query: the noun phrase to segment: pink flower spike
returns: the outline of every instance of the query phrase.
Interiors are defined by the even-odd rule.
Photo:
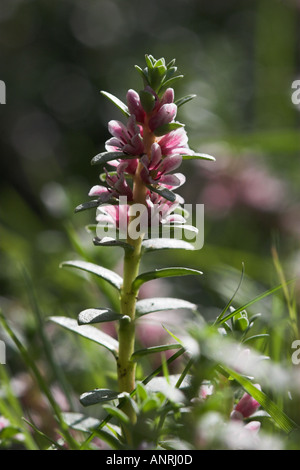
[[[130,89],[127,93],[127,103],[130,114],[131,114],[135,115],[137,123],[138,122],[143,123],[145,118],[145,112],[142,107],[139,95],[135,90]]]
[[[160,107],[158,111],[150,118],[149,123],[149,127],[151,131],[153,131],[159,127],[165,124],[167,124],[173,121],[176,115],[177,111],[177,106],[173,103],[167,103]]]

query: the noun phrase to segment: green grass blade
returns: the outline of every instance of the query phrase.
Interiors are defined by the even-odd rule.
[[[276,292],[282,289],[283,285],[281,284],[264,292],[242,306],[232,312],[218,322],[216,323],[221,324],[225,322],[240,312],[247,309],[249,307],[255,303]],[[291,283],[295,281],[295,279],[293,279],[286,282],[286,285]]]

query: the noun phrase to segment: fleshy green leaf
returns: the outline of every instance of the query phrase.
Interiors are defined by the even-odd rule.
[[[94,245],[97,246],[103,246],[120,247],[128,251],[132,251],[134,250],[133,246],[127,243],[120,240],[113,240],[115,239],[107,240],[102,240],[97,237],[96,236],[93,240]]]
[[[182,299],[172,298],[153,298],[149,299],[144,299],[137,301],[136,306],[136,315],[140,316],[151,313],[160,311],[171,310],[186,309],[194,311],[197,310],[197,305],[190,302]]]
[[[197,153],[195,153],[191,155],[182,155],[182,159],[185,160],[203,160],[216,161],[216,159],[214,157],[207,154]]]
[[[184,127],[184,124],[177,122],[170,122],[172,123],[167,123],[162,125],[158,127],[154,130],[154,134],[157,136],[162,136],[176,129]]]
[[[187,95],[175,101],[175,105],[176,103],[177,107],[179,107],[186,103],[190,101],[198,95],[192,94],[189,95]]]
[[[149,68],[148,71],[149,78],[152,89],[157,92],[161,89],[161,85],[165,77],[167,70],[166,66],[164,65],[156,65],[152,68]]]
[[[120,393],[109,389],[94,389],[94,390],[83,393],[80,397],[80,403],[84,406],[89,406],[114,400],[124,397],[124,393]]]
[[[159,92],[160,93],[169,87],[173,86],[175,82],[183,78],[185,76],[183,75],[178,75],[176,76],[171,78],[163,82],[162,86],[160,87]]]
[[[101,201],[101,199],[99,198],[95,200],[88,201],[79,205],[75,208],[75,213],[94,208],[98,207],[102,205],[118,205],[119,203],[119,201],[113,197],[107,201]]]
[[[166,188],[159,188],[149,185],[147,185],[148,189],[160,195],[166,199],[172,202],[175,202],[176,198],[176,194]]]
[[[150,347],[141,349],[136,351],[132,354],[131,359],[134,362],[147,355],[176,349],[180,349],[182,348],[181,344],[177,343],[173,343],[175,344],[168,344],[157,346]]]
[[[75,319],[73,319],[61,316],[53,316],[49,318],[49,320],[59,325],[88,339],[101,345],[113,353],[114,356],[117,356],[119,346],[118,341],[111,337],[107,334],[94,327],[90,325],[84,325],[80,326]]]
[[[247,337],[244,341],[243,339],[243,344],[247,343],[246,342],[258,339],[265,338],[267,338],[271,335],[267,334],[256,334],[258,335],[254,335],[250,337]]]
[[[124,450],[124,447],[119,439],[114,436],[113,433],[102,429],[96,429],[94,432],[97,437],[101,438],[99,439],[107,443],[111,449],[119,450]]]
[[[101,423],[101,421],[95,418],[87,416],[81,413],[71,412],[63,412],[62,415],[64,421],[70,428],[83,432],[89,432],[98,427]]]
[[[138,71],[142,78],[145,86],[150,85],[148,78],[145,72],[142,68],[137,65],[135,65],[136,70]]]
[[[101,91],[101,95],[102,94],[106,97],[119,109],[123,112],[126,117],[129,117],[130,115],[128,108],[121,100],[110,93],[109,93],[105,91]]]
[[[167,80],[171,78],[176,73],[177,69],[177,67],[176,66],[172,66],[167,69],[167,74],[166,72],[165,80]]]
[[[190,243],[183,240],[172,239],[166,238],[154,238],[152,239],[144,240],[142,244],[143,247],[146,252],[157,250],[168,249],[175,249],[194,250],[194,246]]]
[[[75,208],[75,212],[78,212],[94,208],[99,206],[99,199],[94,200],[88,201],[79,205]]]
[[[113,286],[120,290],[123,283],[123,279],[119,275],[108,269],[89,262],[78,260],[68,261],[61,263],[61,267],[72,267],[94,274],[110,283]]]
[[[141,90],[139,93],[140,98],[143,109],[148,113],[152,111],[155,105],[155,97],[153,94],[146,90]]]
[[[98,154],[91,160],[91,164],[94,165],[104,165],[104,164],[117,159],[134,159],[138,157],[136,156],[129,155],[121,152],[103,152]]]
[[[124,316],[111,310],[112,309],[101,309],[89,308],[79,313],[78,318],[78,324],[81,325],[85,325],[95,323],[109,322],[111,321],[120,320],[125,317]]]
[[[156,279],[161,278],[178,276],[193,275],[199,275],[204,273],[195,269],[186,268],[180,267],[170,267],[168,268],[156,269],[156,270],[144,273],[136,277],[133,283],[133,289],[137,289],[144,283]]]
[[[119,408],[115,406],[105,404],[107,405],[103,405],[103,409],[112,416],[116,418],[121,422],[122,422],[125,424],[129,424],[130,420],[128,416]]]

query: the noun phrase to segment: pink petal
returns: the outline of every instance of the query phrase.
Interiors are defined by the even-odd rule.
[[[158,142],[162,149],[162,151],[163,155],[167,153],[166,151],[172,149],[176,147],[183,147],[187,145],[188,139],[186,131],[182,128],[178,128],[178,129],[172,131],[160,138],[159,142]]]
[[[175,118],[177,111],[177,106],[173,103],[168,103],[170,104],[165,104],[159,109],[157,113],[152,116],[149,121],[149,126],[152,131],[153,131],[157,128],[165,124],[169,123]]]
[[[184,183],[185,185],[186,179],[185,175],[184,175],[181,173],[176,173],[175,172],[174,177],[175,175],[178,181],[178,185],[177,183],[176,188],[178,188],[182,186]]]
[[[127,162],[126,173],[131,174],[135,174],[138,164],[138,159],[131,159],[127,160],[124,160],[125,163],[125,161]]]
[[[162,175],[159,179],[159,183],[163,185],[165,185],[173,187],[178,187],[180,184],[180,180],[175,176],[177,175]]]
[[[111,137],[113,138],[108,139],[105,144],[105,147],[108,152],[115,152],[119,151],[122,152],[122,146],[120,140],[115,137]]]
[[[108,190],[108,189],[104,187],[99,185],[94,185],[89,192],[88,196],[95,196],[100,197],[100,199],[104,201],[104,202],[109,200],[111,196],[111,194]]]
[[[156,142],[152,144],[151,149],[151,154],[150,165],[152,169],[157,167],[157,165],[161,162],[162,158],[161,149],[159,145]]]
[[[128,120],[127,123],[127,130],[131,137],[132,137],[135,135],[140,133],[140,128],[136,123],[136,119],[134,115],[131,115]]]
[[[116,120],[110,120],[108,124],[108,129],[112,136],[115,137],[125,144],[128,140],[128,135],[126,126],[121,122]]]
[[[171,103],[175,102],[174,101],[174,90],[172,88],[168,88],[165,92],[162,98],[160,103],[161,105]]]
[[[165,158],[164,158],[160,167],[160,171],[163,173],[168,173],[172,171],[180,166],[182,162],[182,158],[181,155],[177,155],[179,154],[175,155],[168,156]]]

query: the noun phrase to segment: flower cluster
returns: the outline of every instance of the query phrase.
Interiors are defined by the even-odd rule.
[[[183,223],[184,219],[181,215],[173,213],[179,204],[183,203],[183,199],[172,191],[178,188],[186,181],[184,175],[180,173],[173,173],[181,164],[184,156],[197,155],[189,148],[187,134],[182,124],[175,120],[177,113],[177,105],[174,101],[174,89],[167,86],[169,81],[180,77],[173,77],[175,72],[174,61],[166,65],[164,59],[157,61],[151,56],[145,56],[148,66],[143,72],[140,68],[146,87],[139,93],[131,89],[126,94],[127,105],[121,103],[121,107],[127,117],[126,125],[121,121],[113,120],[108,123],[108,129],[112,137],[107,140],[105,146],[106,152],[100,155],[100,163],[110,164],[114,171],[105,170],[100,176],[102,183],[91,188],[89,196],[96,197],[101,207],[97,218],[98,222],[111,222],[117,227],[120,219],[120,211],[129,210],[130,205],[136,202],[134,195],[134,184],[138,180],[145,186],[146,192],[144,204],[147,208],[149,216],[154,205],[159,208],[159,222]],[[116,203],[121,196],[127,198],[127,203],[125,207]],[[109,94],[110,99],[120,107],[120,101]],[[103,205],[112,202],[116,204],[113,208]],[[183,101],[191,99],[192,94]]]

